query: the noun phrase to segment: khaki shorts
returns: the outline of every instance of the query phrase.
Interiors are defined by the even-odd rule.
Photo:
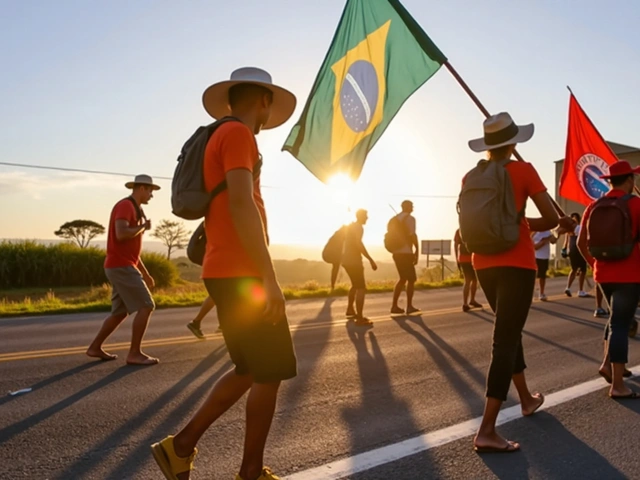
[[[155,309],[155,304],[148,288],[139,270],[131,265],[126,267],[110,268],[105,268],[105,273],[113,289],[111,298],[112,306],[111,315],[128,314],[136,312],[143,308]]]

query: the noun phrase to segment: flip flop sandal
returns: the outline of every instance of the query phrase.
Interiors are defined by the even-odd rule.
[[[631,392],[630,394],[626,395],[610,395],[610,398],[616,400],[635,400],[640,399],[640,393],[636,392]]]
[[[512,453],[516,452],[520,450],[520,446],[515,444],[514,442],[508,441],[506,446],[502,447],[488,447],[474,446],[474,451],[479,454],[490,453]]]

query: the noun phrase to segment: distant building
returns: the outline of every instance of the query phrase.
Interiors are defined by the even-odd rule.
[[[574,212],[578,212],[581,216],[585,210],[585,206],[563,198],[559,194],[559,185],[563,167],[564,159],[560,159],[555,162],[555,199],[567,215],[569,215]],[[628,161],[633,166],[640,166],[640,149],[638,148],[607,141],[608,144],[619,159]],[[556,243],[556,258],[560,258],[560,252],[563,242]]]

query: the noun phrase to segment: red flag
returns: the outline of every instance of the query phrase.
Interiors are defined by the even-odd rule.
[[[609,166],[619,160],[584,112],[572,93],[570,99],[568,129],[565,158],[560,182],[559,191],[560,196],[587,206],[608,192],[610,188],[606,181],[599,176],[608,174]]]

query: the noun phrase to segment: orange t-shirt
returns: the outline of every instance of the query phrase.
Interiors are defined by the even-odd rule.
[[[232,220],[229,208],[228,189],[213,198],[205,218],[205,230],[207,241],[202,273],[202,278],[259,277],[260,272],[244,248]],[[204,177],[206,190],[210,191],[223,181],[230,170],[245,169],[252,172],[260,156],[254,135],[248,127],[239,122],[232,121],[219,126],[209,140],[205,150],[204,161]],[[254,184],[254,199],[266,231],[266,215],[263,200],[261,196],[259,178],[256,178]]]
[[[511,250],[492,255],[473,254],[473,265],[476,270],[505,266],[536,270],[535,249],[530,236],[531,232],[524,216],[520,225],[520,235],[519,242]],[[506,164],[506,168],[512,181],[513,191],[517,211],[522,211],[526,204],[527,198],[547,190],[535,169],[530,163],[513,161]]]
[[[640,283],[640,249],[637,244],[630,256],[624,259],[612,261],[596,260],[593,266],[595,280],[599,283]],[[640,198],[633,196],[628,203],[631,219],[632,228],[635,238],[640,238]],[[588,206],[583,215],[581,225],[581,230],[587,231],[589,219],[595,203],[595,202]],[[619,197],[624,195],[624,191],[617,189],[613,189],[605,195],[609,197]]]

